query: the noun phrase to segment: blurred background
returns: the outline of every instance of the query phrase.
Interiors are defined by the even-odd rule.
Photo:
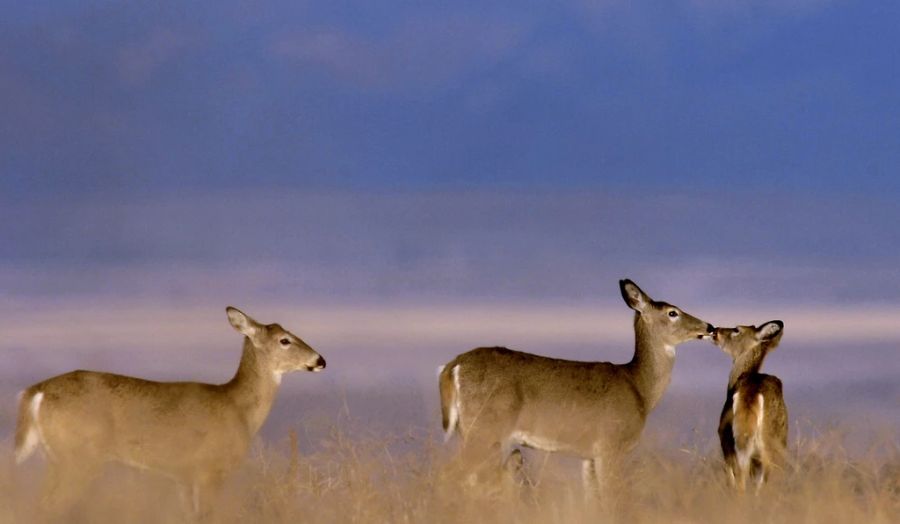
[[[0,430],[10,436],[17,391],[40,379],[77,368],[100,369],[155,379],[224,382],[235,372],[241,339],[227,324],[223,308],[234,304],[262,322],[279,322],[319,350],[330,364],[324,374],[288,376],[263,436],[274,439],[312,419],[324,424],[346,414],[372,427],[439,429],[435,368],[475,345],[502,345],[557,357],[625,362],[633,352],[632,316],[619,297],[618,278],[631,277],[648,292],[716,325],[753,324],[782,318],[785,337],[764,368],[783,379],[792,420],[819,425],[850,421],[863,434],[900,426],[900,207],[900,145],[899,4],[834,0],[618,2],[224,2],[6,2],[0,27]],[[691,342],[680,348],[671,388],[650,422],[658,430],[714,437],[731,360],[709,343]]]

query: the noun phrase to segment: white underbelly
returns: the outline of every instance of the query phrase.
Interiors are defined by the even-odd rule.
[[[510,439],[513,443],[544,451],[553,452],[567,449],[567,446],[560,442],[551,438],[522,431],[517,430],[510,435]]]

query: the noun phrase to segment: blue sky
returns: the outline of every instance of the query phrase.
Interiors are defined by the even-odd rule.
[[[750,188],[806,194],[896,194],[900,187],[894,172],[900,158],[900,79],[898,73],[900,6],[892,2],[809,0],[627,2],[575,0],[551,2],[197,2],[102,2],[6,3],[0,27],[0,149],[0,192],[17,198],[51,194],[176,192],[186,190],[270,188],[383,191],[500,188],[636,190],[690,194],[696,190]]]
[[[898,212],[900,142],[899,7],[892,3],[815,0],[608,2],[207,2],[98,2],[12,3],[0,23],[0,237],[0,289],[9,296],[109,292],[127,296],[169,289],[186,292],[198,273],[208,276],[195,295],[233,288],[264,295],[286,279],[292,296],[364,298],[579,300],[608,294],[618,277],[629,276],[699,300],[900,301]]]

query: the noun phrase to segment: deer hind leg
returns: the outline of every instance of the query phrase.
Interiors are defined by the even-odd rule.
[[[484,494],[510,493],[516,487],[516,480],[522,469],[524,462],[521,452],[513,447],[511,442],[507,439],[499,439],[496,435],[504,432],[482,431],[476,429],[468,433],[461,450],[459,463],[464,472],[463,477],[464,484],[471,488],[477,488],[478,492]]]
[[[756,477],[755,492],[758,494],[762,487],[765,483],[767,479],[767,473],[765,467],[761,467],[758,476]]]
[[[516,468],[516,463],[522,464],[520,452],[513,450],[513,442],[511,438],[519,406],[515,397],[497,392],[491,398],[480,405],[474,405],[469,409],[463,408],[459,424],[463,438],[463,443],[460,456],[463,467],[470,472],[466,480],[470,486],[481,483],[488,482],[496,484],[505,483],[507,479],[497,479],[498,474],[510,478],[506,470],[510,467]]]
[[[736,436],[735,441],[737,470],[736,475],[736,487],[743,492],[746,488],[747,481],[754,470],[754,463],[759,461],[758,449],[756,449],[754,435],[741,434]]]
[[[510,478],[517,479],[524,474],[524,458],[522,452],[518,449],[514,448],[507,454],[503,464],[504,468],[509,474]]]
[[[735,487],[742,492],[746,489],[747,478],[749,475],[751,463],[751,451],[740,447],[737,450],[737,467],[735,483]]]
[[[41,499],[41,506],[43,510],[51,519],[64,517],[79,500],[97,475],[102,465],[99,461],[88,459],[81,460],[57,458],[48,462],[48,470],[44,482]]]
[[[754,481],[755,492],[758,493],[767,479],[768,467],[768,458],[764,449],[760,449],[758,455],[751,461],[750,468],[750,476]]]
[[[728,484],[728,487],[734,489],[740,489],[741,469],[741,465],[738,459],[738,453],[736,449],[732,449],[731,452],[725,455],[725,479]]]
[[[524,456],[521,450],[516,448],[509,453],[504,464],[504,471],[506,479],[508,479],[507,484],[513,491],[523,487],[533,487],[533,482],[529,475],[525,465],[525,461]]]
[[[472,487],[479,486],[483,489],[487,488],[486,492],[503,491],[509,488],[515,473],[521,463],[521,454],[516,450],[512,452],[507,451],[507,447],[499,442],[482,441],[479,445],[469,441],[466,445],[466,451],[464,455],[464,463],[469,473],[465,482]]]
[[[738,473],[737,486],[740,491],[745,491],[748,481],[752,482],[755,492],[758,492],[766,480],[767,474],[767,457],[764,449],[756,445],[751,444],[745,449],[739,448],[737,453],[738,463]]]
[[[739,470],[735,459],[732,455],[731,457],[726,458],[725,464],[725,468],[727,483],[730,488],[737,488],[737,475],[739,475]]]

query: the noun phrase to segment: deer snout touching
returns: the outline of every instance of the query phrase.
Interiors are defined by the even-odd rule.
[[[307,370],[314,372],[318,372],[322,370],[326,367],[326,362],[324,358],[320,355],[318,355],[314,365],[307,366]]]
[[[695,329],[693,338],[700,340],[707,340],[711,341],[714,340],[716,329],[713,325],[707,322],[698,319],[699,323]]]
[[[732,332],[737,331],[732,328],[715,328],[711,336],[711,340],[716,346],[721,346],[723,340]]]

